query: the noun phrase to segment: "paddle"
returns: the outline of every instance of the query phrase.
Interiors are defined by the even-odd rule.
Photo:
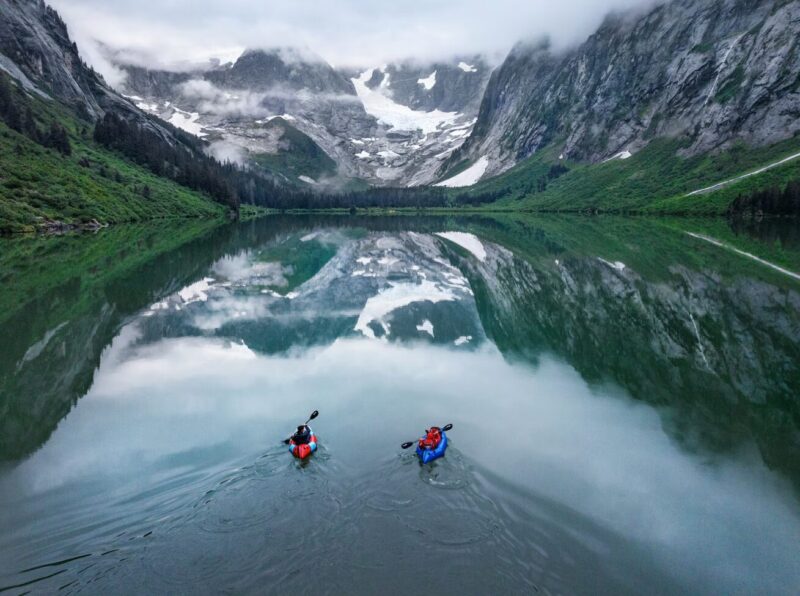
[[[411,442],[407,442],[402,444],[401,447],[403,449],[407,449],[413,445],[417,443],[417,441],[413,441]],[[453,427],[453,424],[449,424],[440,429],[444,432],[450,431]]]
[[[316,409],[315,411],[313,411],[311,415],[304,425],[306,425],[312,420],[313,420],[318,417],[319,413]],[[283,443],[288,445],[291,441],[291,437],[284,440]]]

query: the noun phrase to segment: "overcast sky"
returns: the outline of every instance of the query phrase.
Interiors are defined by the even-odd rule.
[[[152,65],[199,61],[214,57],[233,59],[246,47],[298,46],[310,49],[337,66],[370,66],[410,57],[423,59],[440,58],[461,54],[481,53],[502,57],[516,41],[548,35],[557,46],[582,41],[595,29],[610,10],[650,4],[651,0],[48,0],[62,14],[86,58],[103,72],[105,68],[91,43],[94,39],[117,49],[125,49]]]

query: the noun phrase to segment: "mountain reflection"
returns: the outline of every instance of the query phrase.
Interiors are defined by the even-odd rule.
[[[509,359],[536,363],[554,357],[568,363],[589,383],[617,385],[635,399],[658,407],[665,430],[686,449],[728,453],[754,442],[766,464],[800,485],[800,310],[799,284],[758,264],[686,236],[697,223],[667,225],[627,219],[551,218],[425,218],[277,217],[222,227],[203,225],[108,230],[96,236],[7,241],[3,250],[0,330],[5,346],[0,358],[0,458],[15,462],[40,447],[79,399],[90,389],[105,349],[127,324],[137,326],[132,348],[169,338],[213,337],[261,354],[291,353],[353,337],[392,342],[423,342],[455,350],[471,350],[490,340]],[[769,248],[758,236],[790,245],[791,233],[724,228],[703,232],[733,235],[725,241]]]

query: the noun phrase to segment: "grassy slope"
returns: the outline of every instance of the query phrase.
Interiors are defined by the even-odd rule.
[[[169,180],[155,176],[145,169],[95,144],[91,138],[92,129],[77,120],[53,102],[30,98],[30,102],[41,127],[54,120],[60,121],[68,131],[73,151],[71,156],[65,157],[53,150],[44,148],[0,123],[0,233],[32,231],[43,220],[57,220],[69,223],[80,223],[95,219],[105,223],[131,222],[158,218],[223,216],[224,208],[204,195],[187,189]],[[143,191],[145,185],[149,190],[149,198]]]
[[[493,204],[494,208],[553,211],[573,211],[592,210],[709,215],[724,213],[729,203],[738,195],[769,186],[780,186],[792,179],[800,178],[800,159],[708,194],[690,197],[684,196],[689,192],[741,175],[800,151],[800,138],[794,138],[769,147],[751,148],[741,145],[719,154],[682,158],[677,153],[680,148],[679,141],[660,139],[629,159],[591,165],[567,162],[570,172],[551,182],[543,193],[531,190],[531,182],[545,175],[552,164],[558,163],[558,151],[552,147],[541,151],[500,176],[482,182],[468,190],[467,194],[503,191],[508,196]],[[463,193],[464,189],[454,189],[453,196]]]

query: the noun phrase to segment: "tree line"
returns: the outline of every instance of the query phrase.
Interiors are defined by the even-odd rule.
[[[173,144],[164,138],[155,128],[151,129],[108,112],[96,123],[93,138],[98,144],[121,153],[133,161],[148,168],[155,175],[170,179],[183,186],[207,194],[215,200],[229,207],[234,211],[238,211],[240,201],[230,182],[222,164],[205,154],[195,146],[194,141],[186,135],[179,135],[176,129],[172,131],[183,142]]]
[[[54,149],[66,156],[71,155],[72,149],[67,131],[62,124],[56,121],[51,121],[44,129],[40,128],[31,108],[23,94],[11,81],[9,76],[4,73],[0,72],[0,118],[8,127],[25,136],[41,146]]]
[[[727,210],[727,214],[732,217],[769,215],[782,216],[800,216],[800,179],[790,181],[784,188],[773,187],[753,192],[746,195],[740,195],[732,201]]]

